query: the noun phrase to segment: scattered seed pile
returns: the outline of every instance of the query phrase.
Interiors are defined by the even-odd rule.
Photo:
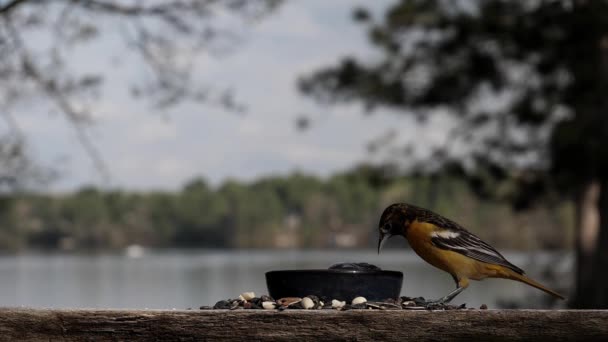
[[[302,298],[298,297],[287,297],[276,300],[269,296],[265,295],[258,297],[252,292],[245,292],[235,299],[220,300],[213,306],[201,306],[200,310],[221,309],[233,310],[242,309],[275,310],[281,311],[288,309],[319,310],[339,310],[337,311],[370,309],[377,310],[453,310],[466,309],[466,303],[458,306],[447,304],[440,304],[427,301],[422,297],[410,298],[412,297],[401,297],[396,300],[392,299],[387,299],[383,301],[368,301],[363,297],[355,297],[350,304],[344,301],[311,295]],[[484,303],[479,309],[488,309]]]

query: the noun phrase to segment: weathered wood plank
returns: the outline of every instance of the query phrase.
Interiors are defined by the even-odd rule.
[[[287,310],[282,312],[254,310],[223,311],[217,310],[203,311],[107,310],[57,310],[2,308],[0,312],[0,340],[6,341],[21,340],[43,341],[56,340],[72,341],[93,340],[97,341],[116,340],[135,340],[142,341],[165,340],[195,341],[214,340],[240,341],[273,340],[293,341],[298,340],[333,341],[347,340],[372,341],[437,340],[510,340],[527,341],[608,340],[608,311],[596,310],[558,310],[554,311],[532,310],[472,310],[450,311],[379,311],[363,310],[340,312],[328,310],[319,311]]]

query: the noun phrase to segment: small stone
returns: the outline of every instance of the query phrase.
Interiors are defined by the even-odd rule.
[[[301,305],[303,309],[312,309],[315,305],[314,301],[311,298],[307,297],[303,297],[301,301]]]
[[[417,297],[412,299],[416,304],[416,305],[420,306],[424,306],[428,303],[427,302],[424,297]]]
[[[213,307],[213,309],[229,309],[231,308],[231,304],[229,301],[223,300],[219,300]]]
[[[251,309],[253,304],[249,302],[245,302],[243,305],[243,308],[246,309]]]
[[[249,301],[254,298],[255,298],[255,293],[253,292],[245,292],[241,294],[239,298],[241,298],[245,301]]]
[[[262,301],[261,298],[257,297],[252,298],[249,302],[250,302],[255,305],[260,306],[261,306]]]
[[[274,298],[271,297],[267,295],[262,295],[260,298],[262,302],[268,302],[266,301],[275,302]]]
[[[351,303],[353,305],[362,304],[367,302],[367,299],[363,297],[359,296],[359,297],[354,298]]]
[[[329,267],[330,270],[350,270],[377,271],[382,270],[378,267],[374,265],[372,265],[368,263],[338,263],[340,264],[335,264]]]
[[[209,310],[214,308],[210,306],[209,306],[200,306],[199,309],[202,310]],[[188,308],[188,310],[190,310],[193,308]]]
[[[346,303],[345,301],[339,301],[334,299],[331,303],[332,308],[334,308],[338,309],[343,307],[347,304]]]
[[[353,304],[351,305],[352,309],[358,309],[356,310],[367,309],[368,307],[366,302],[362,302],[364,303],[359,303]]]
[[[274,301],[265,301],[261,303],[263,304],[262,305],[263,309],[268,310],[272,310],[276,308],[276,305]]]
[[[487,310],[488,308],[489,307],[485,304],[482,304],[480,307],[481,310]]]
[[[233,301],[231,306],[230,309],[230,310],[234,310],[238,308],[239,308],[239,307],[241,303],[241,301],[236,300],[234,301]]]

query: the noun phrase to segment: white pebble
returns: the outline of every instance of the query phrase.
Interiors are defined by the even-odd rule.
[[[319,307],[322,307],[320,308],[324,307],[325,303],[323,301],[319,301]]]
[[[240,300],[242,297],[242,300],[248,301],[256,297],[254,292],[244,292],[239,296]]]
[[[335,299],[333,299],[332,302],[332,308],[341,308],[345,306],[345,301],[339,301]]]
[[[305,309],[310,309],[314,307],[315,306],[314,302],[311,298],[307,297],[304,297],[301,302],[302,307]]]
[[[267,310],[270,310],[275,309],[276,305],[275,302],[270,301],[266,301],[262,303],[262,307]]]
[[[355,298],[352,301],[352,305],[355,305],[365,303],[367,302],[367,299],[363,297],[360,296]]]

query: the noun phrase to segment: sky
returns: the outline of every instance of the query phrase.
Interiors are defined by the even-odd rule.
[[[215,186],[228,179],[250,181],[263,176],[287,174],[296,170],[324,177],[349,168],[360,162],[379,159],[368,152],[365,144],[391,130],[420,144],[442,138],[437,130],[422,130],[410,117],[383,110],[376,111],[373,115],[365,115],[359,105],[353,104],[328,107],[320,105],[298,92],[296,82],[298,78],[322,66],[334,64],[340,57],[353,54],[374,59],[374,52],[367,43],[365,28],[352,22],[351,11],[356,4],[372,5],[375,13],[379,14],[393,1],[308,0],[304,1],[288,1],[270,16],[244,30],[243,45],[234,51],[219,58],[206,55],[197,60],[194,78],[217,87],[234,89],[237,100],[247,105],[246,113],[238,114],[213,105],[186,103],[161,113],[145,103],[132,100],[124,84],[146,75],[134,59],[116,60],[124,46],[119,35],[106,34],[95,46],[87,46],[77,53],[71,62],[75,68],[93,68],[106,74],[103,96],[92,111],[95,122],[88,132],[109,168],[111,179],[109,186],[139,191],[178,189],[194,177],[203,177]],[[53,114],[34,105],[21,107],[22,113],[16,116],[23,131],[30,137],[30,149],[35,157],[60,170],[60,178],[48,185],[48,191],[70,191],[89,184],[107,187],[78,142],[75,133],[60,115]],[[300,114],[309,115],[313,125],[304,132],[296,130],[295,121]]]

